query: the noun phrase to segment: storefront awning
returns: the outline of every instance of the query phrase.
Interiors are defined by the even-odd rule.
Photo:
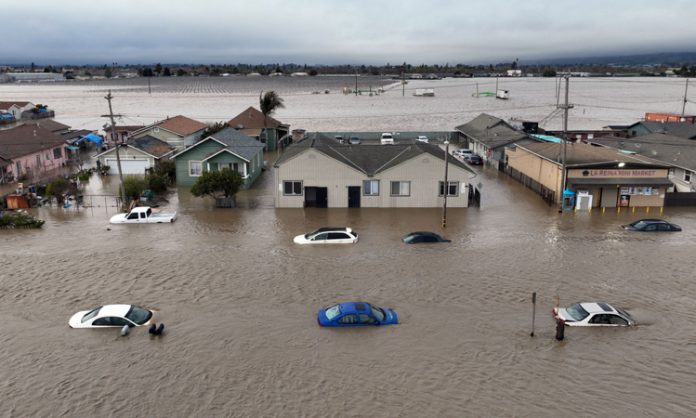
[[[667,178],[568,178],[567,183],[575,185],[592,185],[603,186],[607,185],[634,186],[671,186],[673,183]]]

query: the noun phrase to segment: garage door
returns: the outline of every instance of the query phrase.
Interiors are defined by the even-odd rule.
[[[121,159],[121,168],[122,174],[136,174],[143,175],[145,174],[145,170],[149,165],[147,160],[143,160]],[[110,168],[110,174],[118,175],[118,167],[116,159],[106,159],[105,162]]]

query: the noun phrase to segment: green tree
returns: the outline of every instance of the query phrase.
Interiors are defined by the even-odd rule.
[[[113,76],[111,68],[107,67],[104,72],[105,77],[107,78],[111,78]]]
[[[163,69],[162,65],[159,63],[157,63],[155,67],[154,72],[159,75],[162,73]]]
[[[167,77],[171,76],[171,72],[169,68],[170,67],[164,67],[163,74],[163,76]]]
[[[176,71],[176,75],[179,77],[187,75],[187,73],[184,69],[180,68]]]
[[[216,198],[223,196],[227,198],[234,196],[242,185],[244,181],[238,172],[226,167],[219,171],[204,171],[191,188],[191,194],[197,197],[208,196]]]
[[[542,76],[545,77],[556,77],[557,74],[555,70],[551,69],[547,69],[543,71]]]
[[[274,91],[269,91],[264,94],[262,92],[260,95],[260,109],[264,116],[264,127],[267,127],[267,117],[271,115],[279,108],[284,108],[283,99]]]
[[[228,127],[229,126],[226,122],[222,121],[218,122],[216,122],[212,124],[208,124],[207,128],[204,130],[201,138],[205,138],[218,132]]]
[[[156,165],[154,169],[154,173],[164,177],[168,178],[168,184],[173,184],[176,178],[176,165],[174,160],[162,160],[164,161],[159,161]]]
[[[63,203],[65,194],[72,190],[70,183],[66,179],[59,177],[49,183],[46,188],[46,194],[55,198],[59,204]]]

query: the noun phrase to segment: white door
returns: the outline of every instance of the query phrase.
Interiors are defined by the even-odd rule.
[[[147,160],[121,159],[121,168],[122,174],[130,174],[145,175],[145,169],[149,168],[149,164]],[[118,175],[118,168],[117,161],[114,157],[114,159],[106,159],[105,162],[110,168],[110,174]]]

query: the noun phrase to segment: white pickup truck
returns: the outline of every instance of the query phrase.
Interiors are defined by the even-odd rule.
[[[122,214],[117,214],[110,218],[110,224],[143,223],[168,223],[176,221],[176,212],[172,213],[154,213],[151,208],[146,206],[144,207],[135,207],[130,212]]]

